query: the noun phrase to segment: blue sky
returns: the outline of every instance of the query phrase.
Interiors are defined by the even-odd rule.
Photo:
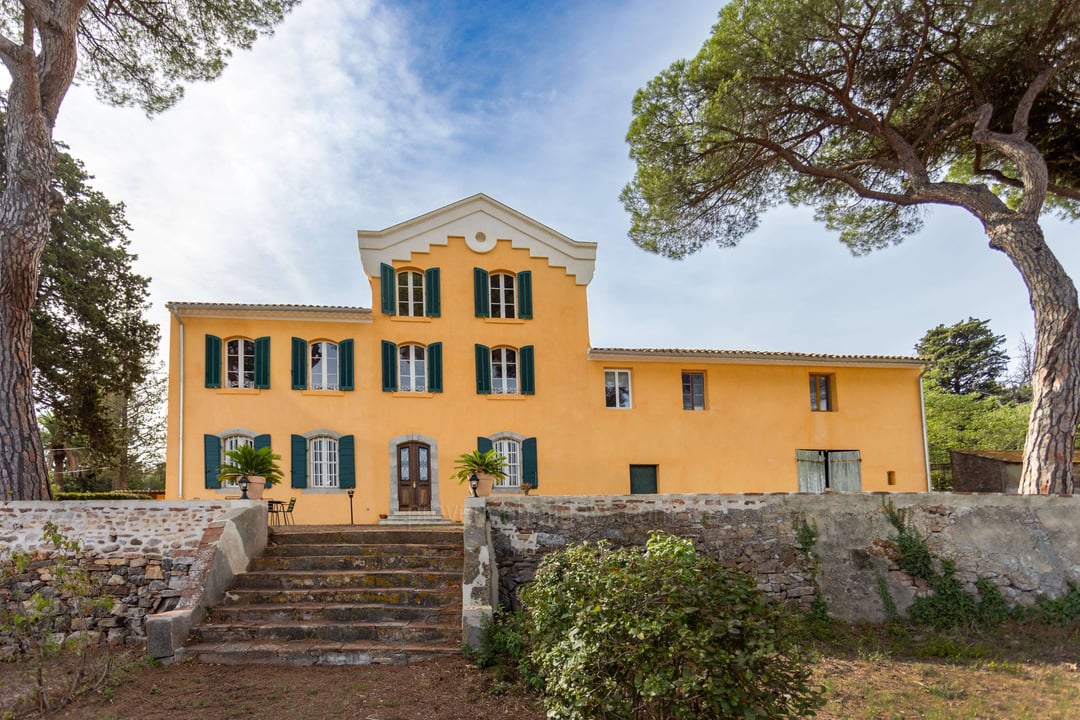
[[[859,354],[908,354],[927,328],[975,317],[989,320],[1012,354],[1021,336],[1034,337],[1026,289],[1006,257],[989,249],[980,225],[959,209],[929,209],[924,231],[889,249],[856,259],[804,209],[779,207],[735,249],[709,248],[680,262],[649,255],[627,240],[629,220],[617,196],[634,171],[624,140],[634,92],[673,61],[698,52],[721,4],[694,0],[505,2],[307,0],[268,38],[236,56],[220,80],[189,88],[179,106],[150,121],[137,110],[104,107],[83,87],[68,93],[56,132],[96,177],[94,186],[127,206],[139,271],[152,277],[153,319],[166,324],[166,301],[372,305],[356,248],[356,230],[383,228],[481,191],[577,240],[598,242],[597,273],[588,291],[593,346],[710,348]],[[1080,268],[1074,227],[1048,218],[1047,238],[1072,275]]]

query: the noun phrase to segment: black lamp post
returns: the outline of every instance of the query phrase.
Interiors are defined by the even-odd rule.
[[[241,499],[249,499],[247,492],[249,487],[249,480],[247,476],[242,476],[239,480],[239,486],[241,490]]]
[[[477,491],[479,483],[479,478],[475,472],[470,475],[468,482],[471,490],[471,497],[478,497]]]
[[[347,494],[349,498],[350,508],[350,525],[354,525],[353,512],[353,503],[354,489],[348,489]]]

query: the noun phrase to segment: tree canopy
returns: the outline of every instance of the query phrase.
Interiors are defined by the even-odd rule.
[[[943,390],[955,394],[965,394],[994,395],[1002,392],[1001,379],[1007,369],[1009,358],[1004,349],[1005,336],[995,335],[989,327],[989,321],[970,318],[950,326],[939,325],[928,331],[915,346],[915,351],[922,357],[930,361],[926,376]]]
[[[111,395],[129,395],[144,379],[158,348],[160,329],[146,318],[149,279],[134,272],[131,265],[136,258],[128,252],[127,226],[123,206],[114,204],[88,185],[89,177],[81,163],[65,152],[58,153],[57,184],[67,201],[51,225],[51,237],[42,254],[40,284],[32,312],[35,397],[39,407],[50,409],[61,432],[58,439],[68,436],[83,436],[97,453],[112,454],[117,448],[116,425],[110,411]]]
[[[1039,221],[1049,195],[1074,211],[1080,198],[1080,156],[1075,129],[1080,109],[1080,0],[1028,0],[1020,13],[1006,0],[735,0],[723,8],[712,35],[695,58],[674,63],[636,94],[628,140],[638,170],[621,197],[631,216],[630,238],[644,249],[679,258],[711,242],[730,247],[754,230],[763,212],[784,201],[814,207],[815,215],[858,255],[896,243],[922,225],[921,207],[940,204],[962,207],[981,222],[992,248],[1008,255],[1029,289],[1036,327],[1032,412],[1021,489],[1025,492],[1071,492],[1073,484],[1070,458],[1080,407],[1080,313],[1075,286],[1046,244]]]
[[[5,133],[4,174],[9,180],[0,195],[0,459],[0,499],[42,499],[47,493],[46,472],[34,408],[31,310],[38,293],[39,262],[50,235],[50,221],[63,205],[65,196],[53,179],[58,155],[51,136],[64,98],[74,80],[95,87],[99,98],[112,105],[138,106],[153,115],[178,102],[185,82],[218,78],[234,48],[249,48],[260,35],[269,33],[300,0],[0,0],[0,57],[10,77]]]

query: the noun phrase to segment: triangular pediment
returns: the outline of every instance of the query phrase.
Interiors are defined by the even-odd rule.
[[[578,242],[483,194],[478,194],[382,230],[374,231],[358,230],[358,243],[364,270],[371,277],[379,277],[381,263],[409,260],[416,252],[429,252],[432,246],[447,246],[449,237],[463,237],[468,248],[480,255],[491,251],[499,240],[509,240],[514,248],[527,249],[531,257],[546,259],[551,267],[562,268],[580,285],[587,285],[593,277],[597,243]]]

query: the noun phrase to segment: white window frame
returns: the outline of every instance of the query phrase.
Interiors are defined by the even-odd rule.
[[[330,341],[314,341],[309,343],[308,357],[309,371],[309,386],[311,390],[326,391],[334,391],[339,390],[340,357],[338,351],[338,344]],[[322,358],[316,364],[315,355],[317,349]]]
[[[424,317],[425,311],[424,272],[412,269],[404,269],[397,272],[395,298],[399,316],[410,317]]]
[[[398,349],[398,392],[427,392],[426,346],[419,344],[401,344]]]
[[[517,317],[516,294],[516,276],[509,273],[496,272],[489,275],[490,300],[490,318],[512,319]]]
[[[255,443],[253,437],[243,434],[234,434],[225,435],[221,437],[221,463],[224,465],[235,465],[227,455],[227,452],[235,449],[241,446],[251,446]],[[238,478],[226,478],[221,483],[221,487],[236,487],[238,484]]]
[[[225,388],[236,388],[253,389],[255,378],[255,345],[254,340],[242,337],[237,337],[226,340],[225,369]],[[230,361],[233,357],[237,358],[236,379],[231,378]],[[248,360],[250,360],[250,372],[245,369]],[[250,348],[250,353],[244,352]]]
[[[519,352],[517,348],[506,346],[491,348],[491,393],[501,395],[518,394],[520,390],[520,375]],[[514,354],[512,360],[507,357],[510,353]],[[514,377],[509,377],[511,369]]]
[[[337,438],[324,435],[320,435],[308,439],[308,486],[312,488],[338,488],[340,484],[339,444]]]
[[[520,488],[523,469],[522,442],[512,437],[503,437],[493,441],[493,449],[504,457],[503,469],[507,477],[494,483],[494,488],[515,489]]]
[[[605,407],[616,409],[632,409],[632,390],[631,371],[627,369],[605,369]],[[614,397],[608,397],[608,389],[609,385],[614,387]],[[619,392],[625,388],[625,404],[621,401]]]

